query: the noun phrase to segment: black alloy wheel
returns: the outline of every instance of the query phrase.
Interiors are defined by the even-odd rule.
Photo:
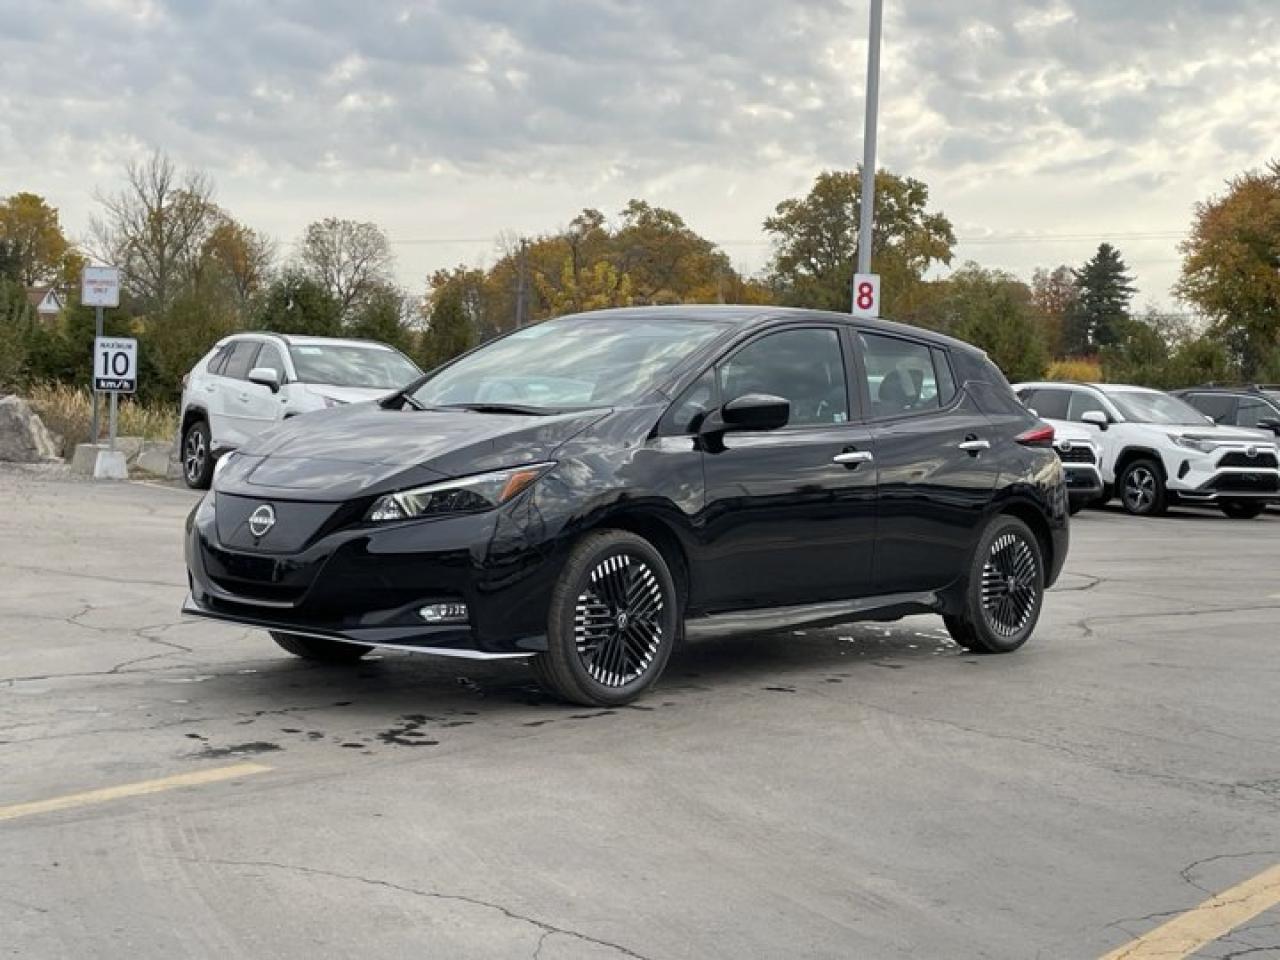
[[[616,706],[632,701],[654,683],[665,666],[675,642],[679,621],[679,606],[673,580],[662,554],[645,539],[626,531],[608,530],[589,534],[575,547],[554,589],[548,625],[548,650],[532,662],[540,683],[556,695],[573,702],[593,706]]]
[[[1161,516],[1167,510],[1167,497],[1162,473],[1158,464],[1149,459],[1141,459],[1132,462],[1125,469],[1119,482],[1121,500],[1126,512],[1136,516]]]
[[[1233,519],[1255,519],[1263,513],[1266,507],[1265,502],[1249,500],[1226,500],[1219,503],[1221,510],[1226,517]]]
[[[1043,605],[1045,574],[1042,549],[1037,537],[1020,519],[1001,515],[991,522],[980,541],[972,563],[961,614],[943,616],[949,632],[958,644],[972,651],[986,653],[1008,653],[1022,646],[1034,631]]]
[[[198,419],[189,426],[183,438],[182,447],[182,463],[184,479],[188,487],[194,489],[208,489],[212,478],[214,463],[210,447],[210,434],[207,422]]]

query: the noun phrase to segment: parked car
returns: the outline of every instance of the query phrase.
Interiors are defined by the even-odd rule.
[[[1055,434],[1053,447],[1063,465],[1069,500],[1069,512],[1074,515],[1089,505],[1103,499],[1105,486],[1099,466],[1100,450],[1088,429],[1076,424],[1061,422],[1054,425]]]
[[[1246,519],[1258,516],[1270,501],[1280,499],[1280,463],[1274,438],[1260,431],[1217,425],[1185,401],[1156,390],[1127,385],[1043,382],[1017,384],[1015,390],[1024,403],[1051,424],[1083,423],[1091,429],[1101,451],[1100,467],[1108,498],[1118,494],[1125,509],[1134,515],[1159,515],[1172,503],[1217,505],[1228,517]]]
[[[420,377],[422,372],[412,361],[390,346],[372,341],[245,332],[222,339],[194,367],[184,380],[180,425],[180,440],[184,479],[190,488],[207,489],[217,459],[279,422],[304,413],[379,398]]]
[[[1271,431],[1276,436],[1280,436],[1280,385],[1261,385],[1238,387],[1225,387],[1212,385],[1173,391],[1174,395],[1182,398],[1217,423]]]
[[[186,553],[192,586],[185,612],[265,629],[289,652],[312,660],[353,661],[379,645],[463,658],[528,658],[541,682],[564,699],[597,706],[627,703],[654,683],[680,637],[696,638],[938,613],[957,642],[974,651],[1012,652],[1029,638],[1068,548],[1066,491],[1050,428],[1031,417],[986,355],[960,342],[914,328],[837,314],[758,307],[684,307],[609,310],[547,321],[485,344],[379,403],[327,410],[271,430],[220,462],[213,488],[188,519]]]

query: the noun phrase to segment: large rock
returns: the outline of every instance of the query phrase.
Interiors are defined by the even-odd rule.
[[[31,463],[57,459],[62,445],[60,440],[48,430],[26,401],[16,396],[0,397],[0,461]]]

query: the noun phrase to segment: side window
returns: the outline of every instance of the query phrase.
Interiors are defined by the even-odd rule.
[[[210,361],[207,367],[207,372],[216,375],[221,375],[228,359],[235,346],[235,342],[221,347]]]
[[[1235,398],[1227,394],[1191,394],[1184,398],[1194,407],[1207,416],[1211,417],[1216,423],[1223,424],[1231,423],[1235,406]],[[1250,402],[1246,400],[1241,402],[1241,414],[1245,404]]]
[[[957,390],[954,377],[946,351],[936,348],[932,348],[934,366],[937,382],[937,388],[938,396],[941,406],[946,407],[954,400]]]
[[[1072,392],[1059,389],[1039,389],[1032,392],[1031,398],[1027,402],[1028,407],[1035,410],[1038,416],[1046,419],[1065,420],[1069,419],[1068,410]]]
[[[249,372],[253,366],[253,362],[260,348],[259,342],[248,340],[237,341],[222,370],[222,375],[228,377],[241,380],[246,379]]]
[[[1239,403],[1236,423],[1241,426],[1248,427],[1258,427],[1261,420],[1276,419],[1280,415],[1267,404],[1262,401],[1250,398],[1242,398]]]
[[[708,370],[684,391],[674,402],[665,416],[659,430],[664,435],[681,435],[693,432],[702,416],[716,406],[716,383],[714,371]]]
[[[844,360],[838,333],[833,328],[781,330],[747,344],[718,367],[720,396],[726,402],[749,393],[771,394],[787,399],[791,403],[790,425],[809,425],[843,423],[849,420],[848,394]]]
[[[880,418],[940,408],[939,387],[931,348],[925,345],[892,337],[864,333],[860,335],[872,417]]]
[[[274,369],[283,380],[286,370],[282,356],[278,348],[273,343],[264,343],[253,364],[254,367],[261,367]]]
[[[1090,390],[1072,390],[1070,394],[1070,401],[1067,419],[1076,422],[1083,422],[1083,415],[1088,412],[1098,412],[1108,415],[1101,402]]]

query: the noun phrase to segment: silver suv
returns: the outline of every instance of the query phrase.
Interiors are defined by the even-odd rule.
[[[263,333],[249,333],[232,335],[218,342],[184,378],[180,440],[184,479],[189,487],[205,490],[210,484],[216,458],[236,448],[280,421],[305,413],[349,403],[375,399],[405,386],[422,375],[420,369],[398,350],[379,342]]]

